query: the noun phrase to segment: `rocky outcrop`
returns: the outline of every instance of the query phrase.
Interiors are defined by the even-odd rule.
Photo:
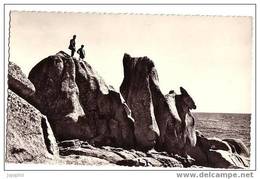
[[[78,127],[78,121],[81,120],[82,121],[85,115],[78,98],[79,91],[75,81],[75,65],[72,59],[68,58],[63,58],[62,54],[55,56],[51,56],[43,60],[36,65],[30,72],[29,77],[36,89],[35,98],[35,102],[37,107],[43,114],[47,116],[54,131],[55,135],[57,139],[62,138],[67,138],[77,136],[76,138],[83,137],[85,133],[85,135],[90,136],[90,129],[86,128],[83,133]],[[60,130],[67,131],[62,133]]]
[[[175,167],[180,168],[184,167],[245,168],[249,166],[249,153],[242,141],[235,139],[206,138],[199,132],[195,133],[195,118],[189,110],[196,109],[195,102],[184,88],[180,87],[181,95],[172,91],[165,95],[160,91],[158,74],[153,62],[147,57],[134,58],[127,54],[124,55],[123,63],[124,67],[124,79],[120,88],[122,95],[107,84],[89,64],[84,61],[72,58],[62,51],[39,62],[31,71],[28,80],[18,66],[10,62],[9,65],[7,114],[6,161],[16,163],[42,163],[59,164],[129,166],[137,167],[141,166],[164,167]],[[56,138],[58,142],[57,147]]]
[[[244,145],[237,141],[231,140],[223,140],[215,138],[206,138],[198,133],[196,136],[195,127],[195,118],[189,110],[197,108],[193,100],[184,88],[180,87],[181,94],[179,95],[172,91],[171,91],[165,96],[160,92],[158,75],[153,63],[148,57],[138,58],[133,58],[126,53],[123,60],[124,70],[124,79],[121,85],[120,90],[127,103],[132,111],[132,114],[135,120],[135,134],[137,138],[138,145],[144,148],[154,147],[160,151],[167,151],[168,153],[179,154],[184,157],[190,155],[196,165],[218,168],[243,168],[248,167],[249,164],[247,159],[240,155],[242,153],[246,155],[248,154]],[[135,162],[127,160],[125,164],[132,165],[136,165],[136,160]],[[153,140],[157,140],[155,145],[150,142],[151,136],[154,136]],[[186,158],[182,163],[186,166],[192,163],[185,163]],[[157,124],[159,129],[159,133],[156,133]],[[158,135],[158,138],[156,139],[156,134]]]
[[[15,92],[17,94],[21,97],[27,100],[31,100],[29,99],[34,95],[35,91],[35,87],[34,86],[31,82],[21,70],[19,66],[18,66],[12,62],[9,61],[8,68],[8,88]]]
[[[120,146],[128,148],[134,146],[134,136],[133,132],[134,122],[130,115],[131,111],[125,103],[120,94],[111,87],[107,85],[104,81],[90,65],[84,61],[79,61],[70,57],[70,56],[63,52],[60,52],[55,55],[50,56],[37,64],[30,72],[29,77],[36,89],[35,97],[38,108],[48,117],[58,140],[75,139],[88,140],[94,145],[103,145]]]
[[[137,144],[141,149],[150,149],[156,145],[156,148],[160,150],[165,150],[171,153],[182,153],[188,141],[193,146],[196,142],[196,138],[194,126],[194,119],[188,115],[181,119],[179,114],[177,112],[175,98],[175,94],[171,94],[164,96],[160,90],[159,85],[159,78],[153,62],[148,57],[138,58],[134,58],[127,54],[125,54],[123,59],[124,73],[124,78],[120,88],[121,93],[132,111],[133,118],[135,119],[135,133]]]
[[[45,116],[40,113],[40,112],[27,102],[23,99],[10,90],[8,90],[7,109],[7,113],[6,136],[6,161],[13,163],[25,163],[29,162],[36,163],[44,163],[53,158],[58,156],[58,148],[56,142],[49,124]]]
[[[205,138],[202,134],[198,133],[197,134],[197,143],[195,147],[192,147],[188,149],[188,153],[194,160],[195,158],[195,164],[198,165],[216,168],[244,168],[249,167],[249,160],[248,158],[244,156],[239,154],[229,143],[224,140],[223,140],[216,138]],[[245,144],[241,143],[239,144],[243,145]],[[235,140],[231,140],[229,141],[233,141]]]
[[[186,113],[182,111],[177,109],[177,104],[182,103],[184,98],[188,100],[193,100],[186,92],[179,95],[172,91],[168,94],[164,96],[166,97],[155,100],[157,104],[155,109],[157,110],[157,121],[160,127],[161,135],[158,143],[156,147],[159,150],[167,151],[168,152],[182,155],[186,155],[186,148],[191,147],[196,145],[195,122],[193,115],[189,112]],[[156,97],[153,98],[156,99]]]

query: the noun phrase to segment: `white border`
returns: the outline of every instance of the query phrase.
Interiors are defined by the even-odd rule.
[[[171,5],[173,6],[165,5],[6,5],[5,8],[5,62],[5,74],[7,74],[8,48],[9,24],[9,12],[15,10],[37,11],[60,12],[79,12],[102,13],[111,13],[144,14],[163,14],[186,15],[197,15],[238,16],[251,16],[255,18],[255,11],[254,6],[250,5],[185,5]],[[31,170],[44,169],[46,170],[51,169],[61,170],[72,169],[75,167],[61,165],[57,166],[49,165],[33,165],[7,164],[6,169],[28,170],[29,169]],[[251,144],[251,169],[255,170],[255,150],[255,126],[255,111],[252,111],[252,117]],[[108,167],[98,167],[76,166],[75,169],[91,169],[89,170],[98,169],[123,169],[125,168],[119,167],[114,168]],[[255,99],[255,88],[253,88],[252,95],[253,93],[252,100]],[[177,170],[175,169],[167,168],[162,170]],[[138,168],[130,168],[130,169],[138,170]],[[254,50],[251,55],[254,57]],[[255,104],[254,100],[253,101],[253,107]],[[146,168],[149,169],[157,169],[155,168]],[[255,65],[253,64],[253,70]],[[255,27],[255,24],[252,25]],[[253,19],[253,23],[255,22]],[[255,34],[253,38],[254,40]],[[254,72],[253,77],[254,79]]]
[[[85,12],[100,13],[112,13],[135,14],[156,14],[163,15],[167,14],[178,15],[202,15],[209,16],[207,15],[228,16],[250,16],[254,17],[255,13],[254,12],[254,8],[252,8],[252,5],[176,5],[178,4],[170,5],[128,5],[73,5],[69,5],[10,5],[12,6],[6,5],[6,10],[13,10],[24,11],[22,10],[30,11],[61,12],[82,12],[87,13]]]

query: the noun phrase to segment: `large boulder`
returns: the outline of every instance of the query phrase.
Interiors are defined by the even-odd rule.
[[[208,158],[210,165],[208,166],[215,168],[245,168],[249,167],[249,161],[248,159],[241,156],[235,153],[227,152],[229,151],[219,150],[209,150],[208,153]]]
[[[197,165],[198,165],[216,168],[245,168],[249,167],[249,160],[244,152],[242,152],[241,148],[237,146],[244,146],[245,147],[243,143],[239,140],[229,139],[223,140],[216,138],[208,138],[204,137],[201,133],[197,132],[197,141],[196,146],[192,147],[190,147],[187,151],[190,156],[195,159],[196,166]],[[236,147],[235,147],[231,145],[226,140],[231,141],[231,144],[236,145]],[[247,151],[246,148],[243,148],[245,152]]]
[[[29,78],[32,82],[36,88],[35,99],[36,106],[40,109],[40,111],[48,117],[53,128],[55,135],[58,139],[62,137],[64,138],[68,137],[79,136],[80,134],[84,136],[82,131],[78,127],[78,123],[79,119],[85,115],[78,98],[79,91],[75,81],[75,65],[73,59],[67,58],[61,58],[64,57],[61,53],[60,55],[49,56],[49,57],[41,61],[31,70],[29,74]],[[89,137],[90,129],[85,129],[84,131]],[[59,131],[57,130],[63,130],[63,132]]]
[[[35,92],[35,87],[22,71],[19,66],[18,66],[14,63],[10,61],[9,60],[8,69],[8,88],[15,92],[17,94],[21,97],[27,100],[30,100],[34,94]]]
[[[31,162],[34,163],[44,163],[58,156],[58,149],[56,141],[51,128],[46,117],[43,115],[35,108],[26,101],[10,90],[8,90],[7,109],[6,139],[6,162],[17,163]]]
[[[134,136],[133,132],[134,122],[130,110],[119,93],[115,91],[112,87],[108,86],[98,74],[89,64],[84,61],[79,61],[63,52],[60,52],[56,54],[48,57],[37,64],[30,72],[29,77],[36,89],[35,97],[38,108],[50,119],[50,123],[58,140],[74,139],[76,138],[89,141],[94,145],[107,145],[127,147],[132,147],[134,144]]]
[[[124,73],[124,78],[120,88],[121,93],[132,111],[132,114],[135,120],[135,134],[138,147],[142,149],[148,149],[155,146],[157,150],[165,150],[170,153],[178,153],[182,154],[185,153],[185,145],[196,145],[196,139],[194,123],[194,117],[189,113],[181,119],[177,111],[176,107],[175,94],[172,93],[165,96],[162,93],[159,86],[159,80],[156,68],[155,67],[153,61],[146,57],[134,58],[127,54],[125,54],[123,59]]]

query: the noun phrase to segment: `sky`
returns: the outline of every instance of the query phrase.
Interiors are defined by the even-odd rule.
[[[86,60],[104,79],[107,83],[114,86],[118,91],[123,79],[123,67],[122,60],[125,52],[134,57],[146,56],[153,60],[158,73],[161,91],[166,95],[171,89],[179,93],[179,86],[184,87],[193,98],[197,106],[196,112],[218,112],[241,113],[251,113],[252,93],[252,65],[253,61],[252,54],[252,18],[244,16],[239,17],[209,16],[155,15],[137,15],[82,13],[70,13],[24,12],[12,11],[11,16],[10,27],[10,60],[20,66],[23,72],[28,75],[33,66],[43,59],[62,50],[69,53],[68,44],[73,35],[77,34],[76,45],[78,49],[84,43],[86,52]]]

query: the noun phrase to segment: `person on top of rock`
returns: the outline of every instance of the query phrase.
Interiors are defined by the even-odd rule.
[[[83,49],[84,47],[84,45],[81,45],[81,48],[78,49],[77,52],[79,55],[79,59],[83,60],[85,57],[85,50]]]
[[[71,57],[73,57],[76,50],[76,45],[75,38],[76,40],[76,35],[73,35],[73,37],[70,41],[69,48],[71,51]]]

